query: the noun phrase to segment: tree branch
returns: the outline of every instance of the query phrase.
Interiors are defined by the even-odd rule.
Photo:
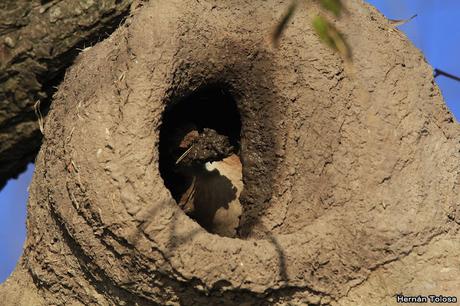
[[[453,75],[442,70],[436,68],[435,70],[434,68],[434,78],[438,77],[438,76],[442,75],[444,76],[460,82],[460,77]]]
[[[71,65],[78,52],[79,48],[93,44],[105,37],[120,25],[121,20],[129,14],[132,0],[102,0],[97,2],[91,1],[33,0],[0,0],[0,191],[10,177],[14,177],[25,169],[29,162],[33,161],[41,142],[41,134],[35,113],[41,113],[45,116],[56,86],[62,80],[66,68]]]

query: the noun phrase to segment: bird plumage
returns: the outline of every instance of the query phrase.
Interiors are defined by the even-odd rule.
[[[239,197],[243,188],[242,175],[242,165],[238,155],[233,154],[220,161],[208,162],[202,167],[195,170],[189,187],[183,194],[179,202],[179,206],[188,214],[196,220],[208,231],[222,236],[233,237],[235,236],[242,210]]]

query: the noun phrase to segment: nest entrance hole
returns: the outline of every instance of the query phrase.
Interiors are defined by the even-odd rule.
[[[229,179],[212,168],[213,162],[229,157],[239,160],[241,125],[241,121],[236,101],[226,88],[220,85],[213,85],[204,87],[181,99],[167,107],[163,114],[163,121],[160,131],[159,151],[160,155],[159,164],[160,172],[165,184],[180,207],[204,228],[210,232],[216,232],[215,218],[216,212],[221,206],[228,210],[228,203],[237,198],[235,185]],[[203,200],[195,200],[195,207],[191,207],[187,200],[191,197],[199,198]],[[193,184],[197,185],[196,190],[192,190]]]

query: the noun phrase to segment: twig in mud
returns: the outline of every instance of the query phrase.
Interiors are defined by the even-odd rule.
[[[40,107],[41,102],[42,101],[38,100],[37,101],[34,105],[34,111],[37,117],[40,131],[43,135],[44,133],[44,127],[43,120],[43,116],[41,112]]]
[[[193,147],[193,143],[181,156],[177,159],[175,163],[176,165],[186,157],[190,152]]]

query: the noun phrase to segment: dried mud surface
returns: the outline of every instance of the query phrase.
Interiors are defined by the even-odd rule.
[[[267,37],[288,2],[204,1],[173,1],[150,1],[108,39],[80,55],[56,93],[45,127],[44,143],[39,154],[29,202],[28,235],[24,256],[14,275],[0,289],[0,298],[15,302],[27,297],[48,305],[306,305],[393,305],[395,293],[458,295],[460,240],[459,170],[460,128],[447,110],[432,77],[432,71],[418,50],[379,13],[359,0],[347,1],[349,14],[340,25],[353,48],[355,71],[354,77],[344,70],[343,62],[317,39],[305,22],[316,7],[298,12],[277,49],[270,47]],[[239,199],[243,208],[237,239],[210,234],[180,209],[160,175],[159,156],[160,132],[164,110],[207,86],[220,86],[235,99],[241,118],[240,153],[244,187]],[[20,288],[22,296],[10,295]]]

